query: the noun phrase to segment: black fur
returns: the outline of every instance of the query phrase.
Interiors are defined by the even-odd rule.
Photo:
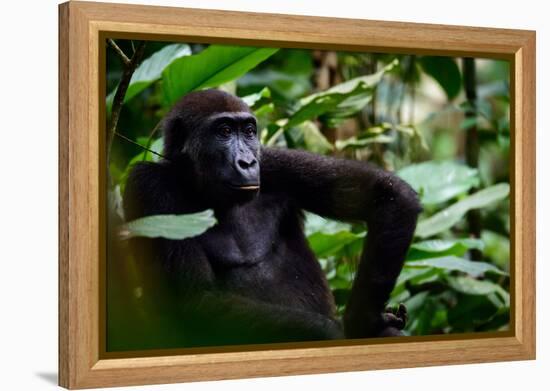
[[[135,239],[136,255],[150,258],[162,269],[175,300],[171,314],[179,320],[174,344],[186,346],[279,342],[399,335],[404,323],[403,314],[385,313],[385,306],[400,271],[415,228],[420,207],[415,192],[404,182],[392,174],[364,163],[320,156],[296,150],[260,148],[258,142],[239,143],[240,116],[233,126],[231,136],[223,140],[216,138],[209,127],[211,118],[249,112],[245,104],[237,98],[215,89],[188,94],[167,117],[165,124],[166,156],[170,159],[159,163],[141,163],[134,168],[128,180],[124,199],[126,218],[130,220],[146,215],[192,213],[208,208],[213,208],[219,223],[200,236],[181,241]],[[342,325],[335,317],[334,302],[323,273],[303,234],[303,209],[334,219],[367,222],[369,233]],[[248,182],[253,175],[251,167],[235,168],[234,155],[258,160],[260,191],[227,189],[220,178]]]

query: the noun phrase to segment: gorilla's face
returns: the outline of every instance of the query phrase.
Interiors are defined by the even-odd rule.
[[[260,145],[257,134],[256,119],[245,102],[235,96],[219,90],[204,90],[190,93],[174,106],[165,123],[165,155],[170,160],[177,161],[182,157],[192,165],[193,178],[186,178],[195,184],[200,196],[204,196],[206,201],[212,201],[218,206],[221,202],[225,205],[250,199],[259,192],[260,184],[260,169],[259,165]]]
[[[260,145],[257,134],[256,120],[254,116],[248,112],[222,112],[214,114],[207,118],[202,129],[194,135],[193,140],[189,140],[191,145],[195,145],[197,168],[202,179],[201,182],[224,194],[232,194],[238,197],[253,195],[260,189],[260,172],[259,161]]]

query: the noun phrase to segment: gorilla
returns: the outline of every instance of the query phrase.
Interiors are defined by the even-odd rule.
[[[402,305],[397,311],[386,310],[386,304],[400,272],[415,229],[420,207],[417,195],[410,186],[393,174],[364,162],[322,156],[298,150],[262,147],[258,139],[256,119],[247,105],[237,97],[219,90],[212,89],[190,93],[180,100],[165,117],[163,125],[165,143],[162,161],[137,163],[129,175],[124,196],[125,215],[127,220],[158,214],[186,214],[212,209],[218,223],[199,236],[181,240],[134,238],[131,243],[135,256],[144,259],[160,275],[169,295],[159,295],[158,302],[173,319],[174,329],[158,331],[175,336],[170,347],[184,347],[288,342],[393,336],[402,335],[407,313]],[[323,272],[304,235],[304,210],[332,219],[367,223],[368,233],[342,320],[336,316],[334,300]]]

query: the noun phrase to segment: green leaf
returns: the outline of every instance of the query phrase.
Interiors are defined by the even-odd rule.
[[[251,107],[260,100],[264,98],[270,98],[271,96],[271,92],[269,88],[265,87],[257,93],[251,94],[240,98],[250,107]]]
[[[460,124],[460,129],[465,130],[477,125],[478,121],[478,118],[476,117],[468,117],[470,118],[465,118]]]
[[[310,74],[290,74],[280,69],[263,69],[261,70],[256,70],[247,73],[237,81],[239,87],[244,88],[256,88],[259,86],[267,86],[275,95],[279,95],[285,100],[294,100],[298,98],[311,90]]]
[[[461,89],[462,79],[459,68],[455,60],[450,57],[443,57],[425,56],[420,58],[419,62],[426,73],[436,80],[439,85],[443,88],[449,100],[451,100],[457,96]]]
[[[333,145],[329,142],[321,132],[315,123],[311,121],[305,121],[296,127],[302,132],[305,146],[306,150],[319,154],[326,154],[334,149]]]
[[[348,282],[348,288],[351,288],[351,286],[355,277],[356,269],[350,262],[343,262],[337,266],[337,278],[344,281]]]
[[[437,239],[418,242],[411,245],[407,258],[409,261],[436,257],[446,255],[463,256],[468,250],[473,249],[484,250],[484,241],[479,239],[467,238],[463,238],[461,239],[449,239],[445,240]]]
[[[173,240],[180,240],[202,234],[217,222],[211,209],[194,214],[174,215],[157,215],[144,217],[124,224],[119,230],[119,237],[122,239],[128,239],[134,237],[141,237],[156,238],[160,237]]]
[[[510,241],[509,237],[502,235],[492,231],[486,230],[481,231],[481,238],[485,245],[484,256],[490,258],[492,262],[501,268],[505,270],[509,269],[510,251]]]
[[[186,44],[174,44],[166,46],[152,55],[141,63],[133,74],[123,102],[125,103],[144,90],[156,81],[160,79],[163,70],[173,61],[179,58],[191,55],[191,48]],[[110,112],[116,89],[116,88],[107,96],[107,111]]]
[[[365,236],[364,233],[357,234],[347,231],[342,231],[334,234],[326,234],[319,232],[313,234],[308,237],[309,246],[316,255],[318,257],[326,257],[336,255],[346,246]]]
[[[424,252],[437,253],[443,252],[451,250],[457,246],[459,246],[467,250],[470,249],[476,249],[483,250],[484,244],[482,240],[470,238],[464,238],[460,239],[451,239],[445,240],[437,239],[424,241],[415,243],[410,247]]]
[[[398,175],[412,186],[419,195],[423,205],[432,205],[441,203],[449,200],[459,195],[467,193],[470,189],[479,185],[480,181],[478,171],[465,165],[450,161],[437,162],[435,161],[429,161],[421,163],[410,165],[398,171]]]
[[[118,182],[121,188],[121,192],[124,193],[126,182],[129,175],[135,164],[143,161],[150,162],[156,162],[160,160],[159,156],[148,151],[143,150],[132,158],[127,165],[123,173],[119,176]],[[164,144],[163,137],[160,137],[151,143],[149,149],[160,154],[163,152]],[[146,148],[148,142],[148,138],[144,137],[136,139],[137,143]]]
[[[455,306],[452,306],[448,311],[448,317],[449,323],[455,332],[476,331],[478,327],[488,322],[499,313],[499,308],[506,310],[499,301],[498,303],[491,299],[492,294],[487,296],[471,295],[460,295]]]
[[[396,282],[396,287],[397,287],[412,279],[420,276],[424,276],[428,275],[432,273],[433,269],[428,268],[410,267],[405,265],[402,270]]]
[[[426,267],[408,267],[405,265],[402,270],[397,280],[394,288],[392,292],[392,297],[400,294],[407,289],[404,288],[409,280],[411,284],[419,284],[423,283],[427,279],[437,278],[444,274],[441,269],[432,268]]]
[[[284,128],[291,128],[307,120],[313,119],[325,114],[329,114],[334,117],[346,117],[352,115],[362,109],[371,99],[374,93],[375,88],[382,78],[384,74],[394,68],[399,62],[394,61],[377,73],[352,79],[332,87],[324,91],[310,95],[301,99],[297,110],[289,119]]]
[[[306,213],[305,226],[305,231],[310,247],[318,258],[324,258],[330,256],[337,256],[342,249],[358,240],[362,241],[367,232],[363,231],[357,233],[351,232],[351,225],[337,221],[324,218],[318,215],[311,213]]]
[[[163,81],[163,86],[166,102],[170,105],[174,103],[184,95],[195,90],[218,86],[227,82],[238,78],[278,51],[276,48],[263,48],[223,45],[211,45],[198,54],[181,58],[171,63],[164,71],[162,75]]]
[[[443,257],[438,257],[412,261],[406,261],[406,267],[419,267],[423,268],[428,267],[436,268],[449,271],[459,271],[475,277],[480,276],[488,272],[506,276],[507,274],[493,265],[488,263],[476,261],[472,261],[454,256],[445,256]]]
[[[468,277],[459,276],[455,277],[448,277],[449,285],[458,292],[470,295],[480,295],[487,296],[493,293],[497,294],[502,301],[502,305],[509,305],[509,293],[504,290],[500,285],[488,280],[479,280]]]
[[[351,225],[347,223],[340,222],[335,220],[327,219],[314,213],[306,212],[305,215],[305,220],[304,229],[307,237],[311,235],[318,232],[326,234],[333,234],[344,231],[351,231]]]
[[[137,155],[131,160],[129,164],[132,164],[138,161],[151,161],[156,162],[161,159],[159,156],[148,151],[144,150],[143,152]],[[162,154],[164,147],[164,141],[162,136],[152,142],[148,148],[148,149],[159,154]],[[148,146],[149,139],[146,137],[140,137],[135,141],[144,147]]]
[[[447,208],[420,222],[417,226],[415,234],[417,237],[426,238],[435,235],[452,227],[462,219],[462,218],[469,210],[482,208],[507,197],[509,193],[510,184],[502,183],[487,188],[468,196]]]
[[[418,311],[422,308],[424,303],[428,297],[428,296],[430,292],[426,291],[423,291],[418,293],[411,297],[404,303],[407,309],[407,312],[411,315]]]
[[[368,145],[375,144],[387,144],[393,142],[394,138],[390,136],[384,134],[380,134],[372,137],[359,138],[355,137],[351,137],[347,139],[343,140],[336,140],[335,146],[337,150],[343,150],[347,148],[363,148]]]

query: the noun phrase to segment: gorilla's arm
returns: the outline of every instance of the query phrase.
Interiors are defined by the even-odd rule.
[[[127,180],[124,196],[124,204],[125,220],[130,221],[145,216],[161,214],[175,214],[192,213],[200,211],[200,207],[191,194],[185,194],[185,188],[188,180],[182,170],[178,170],[174,165],[168,162],[162,162],[158,163],[150,162],[140,162],[133,167]]]
[[[396,176],[366,163],[320,156],[301,151],[283,149],[263,148],[261,158],[261,181],[262,191],[284,192],[294,199],[302,208],[323,216],[336,219],[353,221],[361,220],[366,222],[369,230],[364,249],[344,316],[344,326],[347,338],[356,338],[398,334],[396,330],[384,320],[389,318],[384,313],[386,303],[400,272],[416,226],[417,216],[421,210],[416,194],[410,186]]]

